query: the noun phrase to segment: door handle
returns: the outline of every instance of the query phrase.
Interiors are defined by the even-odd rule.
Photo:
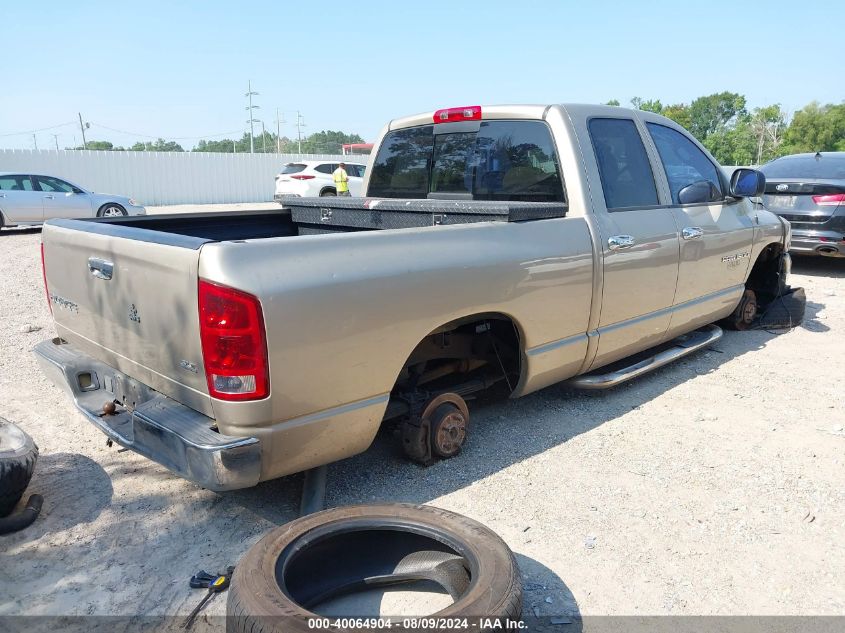
[[[608,248],[611,250],[618,250],[631,248],[635,243],[634,237],[630,235],[616,235],[608,238]]]
[[[44,198],[47,199],[54,199],[54,196],[52,195],[45,195]]]
[[[103,259],[94,257],[90,257],[88,260],[89,271],[91,275],[98,279],[108,280],[112,279],[114,266],[113,262],[107,261]]]
[[[5,198],[6,196],[6,194],[2,193],[0,193],[0,198]]]
[[[703,235],[703,230],[699,227],[686,227],[682,229],[682,238],[685,240],[700,239]]]

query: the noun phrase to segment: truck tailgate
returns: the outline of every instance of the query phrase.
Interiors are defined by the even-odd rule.
[[[213,415],[204,372],[199,331],[197,296],[199,249],[80,230],[74,230],[46,223],[42,237],[47,288],[58,335],[83,351],[156,390],[208,415]]]

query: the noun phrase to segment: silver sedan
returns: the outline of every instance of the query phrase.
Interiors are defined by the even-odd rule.
[[[53,218],[70,218],[111,217],[146,214],[146,210],[130,198],[108,194],[94,193],[68,181],[51,176],[8,172],[0,172],[0,227],[20,225],[36,225]]]

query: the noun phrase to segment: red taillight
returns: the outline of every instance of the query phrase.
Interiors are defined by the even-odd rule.
[[[296,174],[298,175],[294,175],[290,176],[292,179],[301,180],[308,180],[313,179],[316,177],[313,175],[302,175]]]
[[[845,203],[845,193],[840,193],[838,194],[820,195],[812,196],[813,202],[820,206],[836,206],[842,203]]]
[[[52,315],[52,306],[51,302],[47,283],[46,270],[44,248],[43,241],[40,246],[41,250],[42,276],[43,275],[44,286],[49,308]]]
[[[450,108],[438,110],[434,113],[433,120],[434,123],[443,123],[474,120],[481,120],[482,116],[481,110],[481,106],[467,106],[463,107]]]
[[[267,349],[261,305],[256,296],[200,279],[199,284],[199,310],[201,343],[210,396],[224,400],[256,400],[266,397],[269,392]]]

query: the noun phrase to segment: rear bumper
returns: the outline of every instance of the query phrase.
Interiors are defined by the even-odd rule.
[[[34,351],[46,376],[69,393],[78,408],[88,420],[115,442],[161,464],[176,474],[210,490],[221,491],[250,487],[258,483],[261,471],[261,448],[259,440],[253,437],[229,437],[212,430],[214,420],[155,391],[107,365],[82,353],[58,338],[37,344]],[[134,403],[134,411],[119,405],[114,415],[102,415],[103,404],[117,400]]]
[[[792,237],[790,245],[790,251],[797,254],[812,255],[818,255],[834,257],[845,257],[845,236],[842,232],[836,231],[808,231],[796,230],[793,225]]]

